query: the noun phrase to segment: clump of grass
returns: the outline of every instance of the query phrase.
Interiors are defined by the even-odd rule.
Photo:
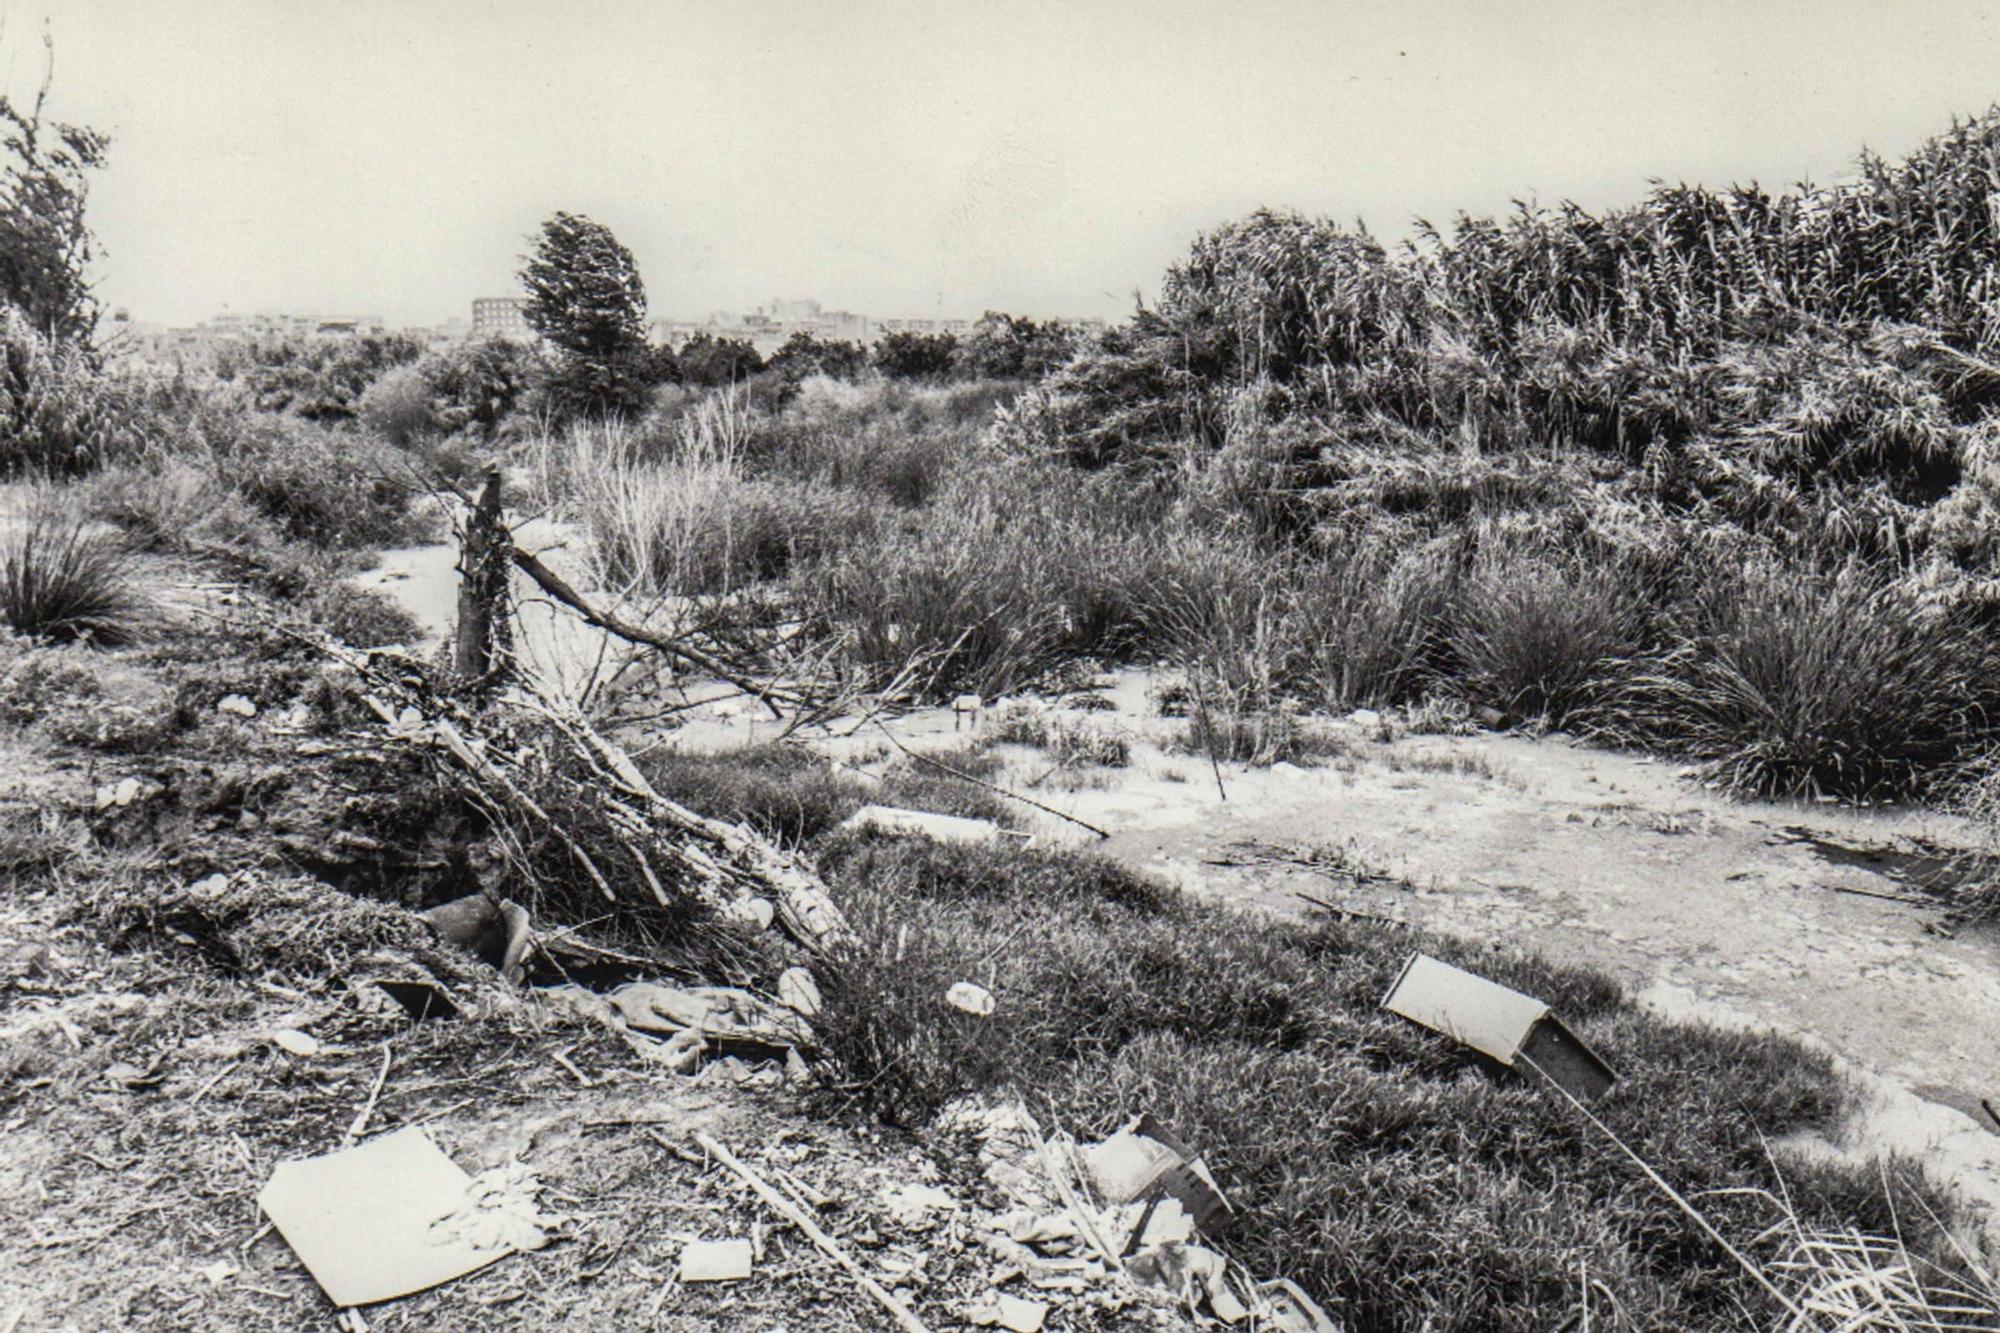
[[[860,1097],[888,1118],[916,1126],[965,1093],[1021,1094],[1044,1120],[1086,1137],[1107,1133],[1136,1112],[1151,1111],[1199,1149],[1240,1211],[1226,1245],[1255,1270],[1290,1275],[1353,1329],[1543,1330],[1572,1325],[1580,1270],[1611,1291],[1640,1328],[1775,1327],[1776,1305],[1558,1097],[1519,1078],[1491,1075],[1467,1049],[1381,1012],[1378,1002],[1412,949],[1422,948],[1546,999],[1622,1072],[1624,1083],[1598,1110],[1606,1124],[1745,1249],[1772,1220],[1757,1191],[1780,1186],[1764,1142],[1795,1127],[1832,1128],[1845,1113],[1845,1088],[1826,1058],[1780,1039],[1668,1023],[1629,1005],[1606,977],[1370,923],[1253,920],[1196,902],[1110,862],[1081,854],[956,846],[856,834],[823,843],[819,860],[862,939],[824,978],[827,1007],[817,1029],[846,1074],[836,1098]],[[1889,1231],[1895,1220],[1869,1172],[1828,1165],[1792,1173],[1791,1207],[1807,1226]],[[960,1014],[942,1001],[947,987],[965,979],[989,988],[999,1001],[990,1018]],[[1933,1227],[1903,1216],[1910,1252],[1953,1268]]]
[[[17,634],[57,642],[83,642],[106,648],[126,644],[139,636],[149,616],[141,591],[141,574],[116,534],[99,529],[60,505],[38,499],[22,525],[11,533],[0,532],[0,616]]]
[[[1265,766],[1281,762],[1310,766],[1353,757],[1353,743],[1338,735],[1309,725],[1294,711],[1281,705],[1261,707],[1247,706],[1236,699],[1209,699],[1191,709],[1183,729],[1173,741],[1174,748],[1223,761]]]
[[[661,793],[709,816],[744,823],[781,842],[796,846],[819,837],[855,811],[867,798],[861,783],[801,748],[787,745],[761,745],[714,755],[663,753],[646,757],[640,767]]]
[[[1458,589],[1449,642],[1458,664],[1457,686],[1474,705],[1491,707],[1510,717],[1536,719],[1555,727],[1589,703],[1603,675],[1634,649],[1642,605],[1640,593],[1622,573],[1600,565],[1586,566],[1544,554],[1503,549],[1482,555]]]
[[[1814,793],[1864,797],[1903,796],[1920,792],[1992,731],[1991,707],[2000,660],[1987,635],[1963,609],[1929,602],[1907,583],[1852,563],[1824,574],[1767,559],[1706,588],[1673,632],[1671,648],[1631,676],[1604,708],[1612,734],[1679,749],[1700,761],[1712,779],[1733,791],[1770,797]]]
[[[1067,766],[1124,767],[1130,764],[1130,744],[1127,738],[1076,718],[1034,704],[1022,704],[1003,711],[983,732],[986,743],[1013,743],[1044,750]]]

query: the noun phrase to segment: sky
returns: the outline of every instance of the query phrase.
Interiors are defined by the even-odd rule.
[[[1033,0],[736,0],[0,0],[0,77],[18,99],[42,78],[42,32],[54,40],[53,113],[112,134],[112,160],[92,191],[101,298],[140,320],[189,323],[225,310],[378,315],[403,325],[467,316],[472,297],[508,294],[538,220],[561,208],[607,223],[637,256],[656,318],[697,318],[799,296],[881,317],[964,317],[999,308],[1040,317],[1125,316],[1199,232],[1264,206],[1361,221],[1384,238],[1406,236],[1413,218],[1502,211],[1517,197],[1604,207],[1635,199],[1654,178],[1712,184],[1839,179],[1862,147],[1893,156],[2000,99],[2000,9],[1945,0],[1389,2]]]

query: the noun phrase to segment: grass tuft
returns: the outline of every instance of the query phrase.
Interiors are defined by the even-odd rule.
[[[128,643],[140,635],[148,614],[139,590],[139,575],[127,550],[114,534],[98,529],[54,504],[39,501],[18,530],[0,536],[0,614],[15,633],[56,642],[83,642],[106,648]]]

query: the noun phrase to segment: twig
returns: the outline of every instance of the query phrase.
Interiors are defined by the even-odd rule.
[[[358,1141],[363,1135],[376,1107],[390,1069],[392,1058],[391,1044],[385,1040],[382,1049],[382,1063],[365,1102],[346,1132],[347,1139]]]
[[[896,748],[913,761],[930,767],[960,780],[1018,801],[1079,826],[1105,840],[1113,836],[1105,829],[1013,790],[963,772],[911,749],[905,745],[883,724],[878,721],[877,726]]]
[[[1699,1230],[1728,1254],[1747,1275],[1782,1305],[1797,1322],[1792,1327],[1811,1331],[1819,1327],[1797,1303],[1771,1282],[1762,1269],[1741,1252],[1691,1203],[1585,1104],[1523,1052],[1515,1056],[1537,1073],[1640,1169],[1647,1179],[1696,1225]]]
[[[801,1208],[739,1160],[721,1143],[705,1133],[697,1131],[693,1137],[698,1146],[745,1182],[774,1211],[798,1228],[821,1250],[852,1275],[867,1293],[890,1311],[899,1325],[910,1333],[929,1333],[927,1326],[896,1298],[872,1279],[859,1264],[807,1215]]]

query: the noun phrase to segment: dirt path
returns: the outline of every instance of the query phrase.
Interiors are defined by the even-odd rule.
[[[1724,800],[1667,763],[1550,738],[1493,735],[1381,737],[1379,727],[1341,723],[1352,752],[1318,768],[1223,766],[1224,800],[1205,760],[1161,748],[1175,724],[1150,715],[1147,672],[1124,672],[1109,693],[1118,707],[1090,717],[1133,741],[1130,767],[1095,771],[1077,790],[1036,795],[1113,833],[1107,842],[1041,816],[1042,837],[1096,848],[1202,894],[1267,912],[1308,911],[1302,894],[1347,909],[1540,952],[1611,973],[1657,1011],[1721,1025],[1771,1029],[1816,1043],[1839,1058],[1870,1094],[1840,1146],[1807,1142],[1802,1149],[1853,1154],[1895,1151],[1920,1158],[1986,1208],[2000,1241],[2000,1138],[1979,1100],[2000,1098],[2000,940],[1984,930],[1953,938],[1935,933],[1939,910],[1908,901],[1922,862],[1894,849],[1965,845],[1973,832],[1960,821],[1934,812]],[[938,747],[961,742],[948,715],[929,711],[896,722],[905,743]],[[1009,768],[1017,782],[1048,772],[1047,756],[1022,750]],[[1384,879],[1356,881],[1341,865],[1384,871]],[[1303,852],[1328,870],[1288,860]]]

